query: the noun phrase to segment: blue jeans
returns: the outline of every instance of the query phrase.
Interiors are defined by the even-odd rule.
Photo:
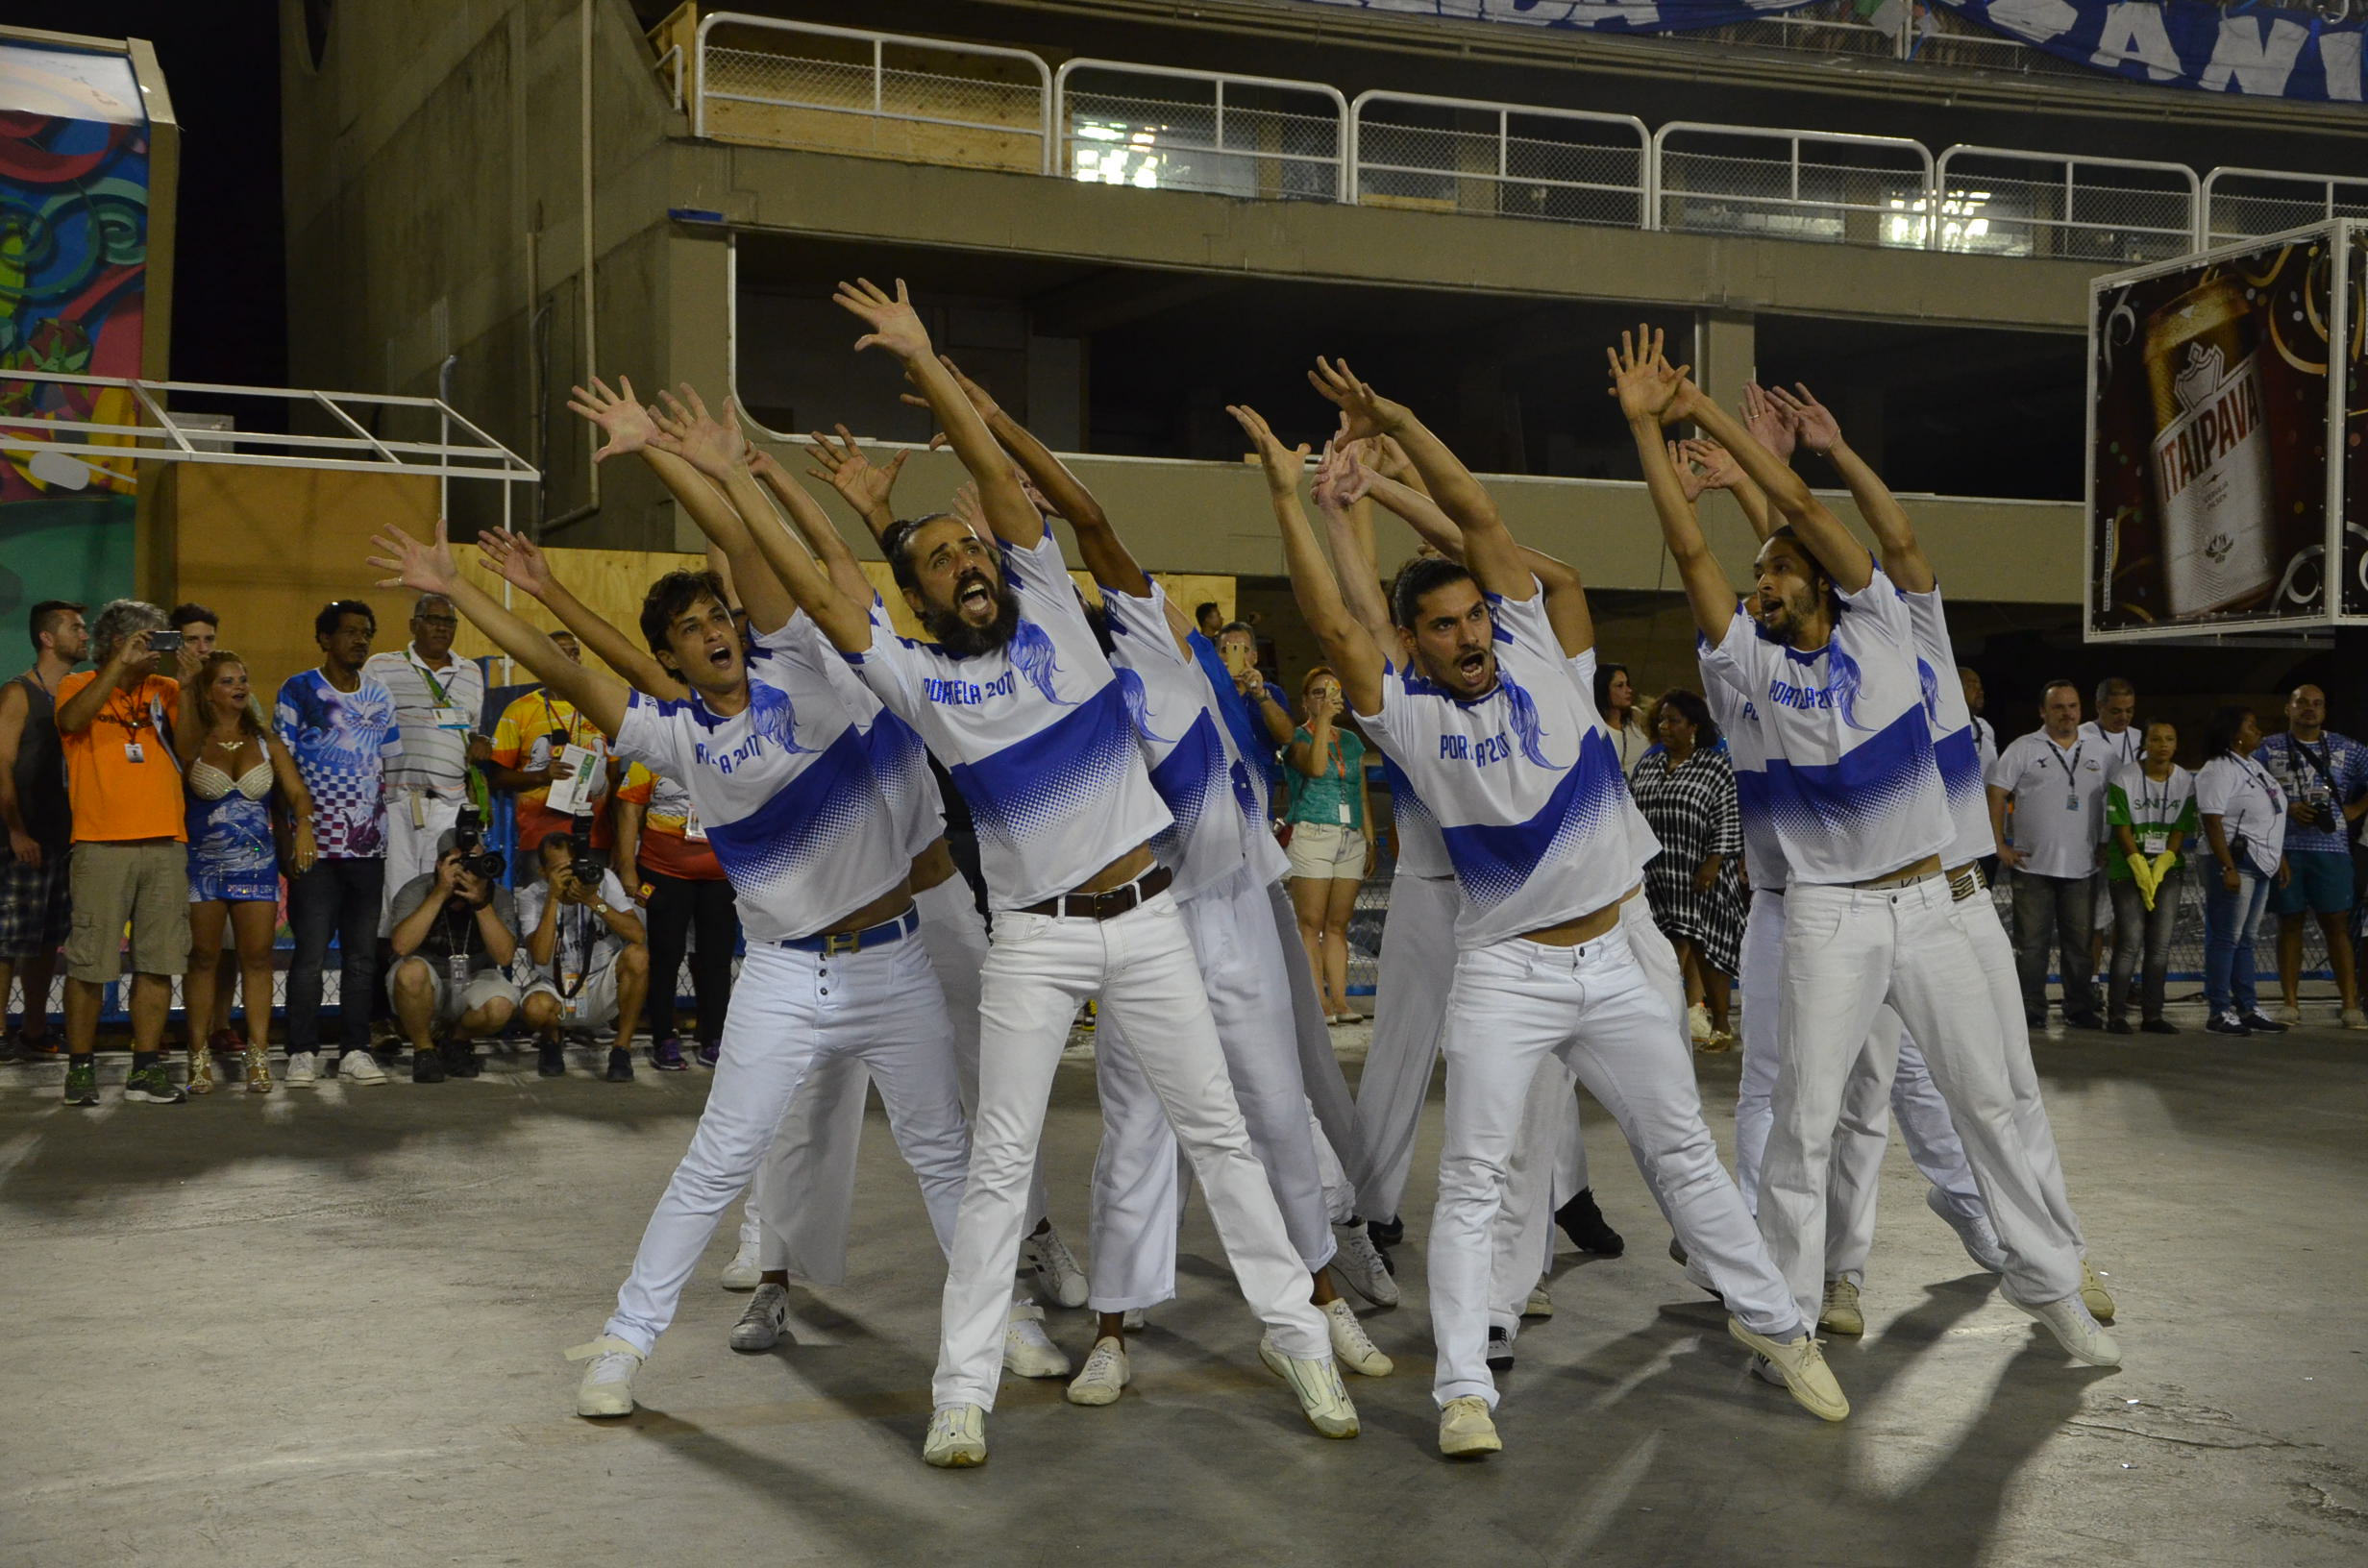
[[[341,965],[339,1033],[342,1049],[358,1050],[369,1046],[371,1000],[375,992],[378,927],[385,863],[382,857],[320,860],[308,870],[289,878],[288,919],[296,948],[286,977],[286,1046],[289,1053],[317,1052],[320,1047],[319,1015],[323,997],[323,975],[333,937],[339,949]]]
[[[2257,1011],[2255,977],[2257,965],[2253,951],[2256,933],[2267,900],[2269,882],[2247,868],[2240,872],[2240,891],[2229,892],[2221,875],[2208,865],[2205,874],[2205,936],[2206,992],[2208,1008],[2214,1017],[2232,1011],[2241,1017]]]

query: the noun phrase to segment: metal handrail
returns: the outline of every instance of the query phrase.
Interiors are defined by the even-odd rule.
[[[1643,229],[1655,228],[1652,133],[1640,117],[1619,113],[1550,108],[1372,88],[1360,93],[1348,106],[1344,159],[1349,171],[1343,199],[1353,204],[1362,201],[1363,174],[1368,168],[1388,172],[1418,174],[1454,173],[1457,177],[1556,184],[1566,188],[1606,191],[1637,195]],[[1492,175],[1462,170],[1444,171],[1418,166],[1368,162],[1363,156],[1363,124],[1367,106],[1377,103],[1398,103],[1493,113],[1497,116],[1497,171]],[[1637,135],[1638,180],[1634,186],[1592,182],[1511,175],[1506,168],[1510,120],[1515,115],[1616,126]]]
[[[2322,220],[2335,216],[2335,195],[2337,187],[2355,187],[2362,193],[2362,205],[2368,205],[2368,178],[2337,176],[2236,166],[2220,166],[2209,171],[2202,181],[2197,217],[2196,242],[2199,248],[2208,248],[2220,240],[2236,241],[2257,236],[2222,233],[2211,224],[2211,207],[2217,192],[2217,184],[2223,176],[2282,182],[2319,188]]]
[[[692,135],[703,138],[708,135],[706,107],[709,100],[775,105],[846,113],[845,106],[762,98],[711,91],[706,64],[709,32],[721,25],[854,40],[872,45],[873,118],[982,131],[1027,134],[1024,129],[1007,123],[978,122],[947,117],[892,113],[884,110],[882,87],[884,49],[893,45],[1024,62],[1037,76],[1039,98],[1038,135],[1041,151],[1039,174],[1051,174],[1054,79],[1043,59],[1028,50],[718,11],[701,17],[693,40],[698,62]]]
[[[2092,232],[2114,231],[2175,236],[2193,242],[2200,218],[2200,185],[2195,171],[2184,163],[2085,155],[2060,154],[1970,144],[1954,144],[1941,153],[1936,166],[1932,234],[1938,235],[1938,203],[1946,201],[1951,161],[1961,155],[2063,166],[2064,218],[2055,219],[2035,216],[2010,220],[2046,228]],[[2073,218],[2075,194],[2083,188],[2076,182],[2078,169],[2084,166],[2139,170],[2179,176],[2186,185],[2187,216],[2184,226],[2175,229],[2130,223],[2113,224],[2085,221]]]
[[[1146,64],[1080,56],[1065,61],[1053,75],[1052,112],[1062,150],[1060,174],[1069,174],[1069,156],[1073,138],[1068,130],[1067,98],[1069,78],[1079,69],[1100,69],[1127,74],[1206,82],[1216,87],[1215,102],[1218,142],[1211,151],[1305,163],[1330,163],[1335,169],[1335,202],[1349,202],[1349,137],[1347,98],[1337,88],[1321,83],[1180,67]],[[1224,87],[1229,85],[1305,92],[1329,99],[1336,111],[1335,154],[1329,159],[1249,148],[1230,148],[1223,145]]]
[[[1915,138],[1859,134],[1723,125],[1709,122],[1672,121],[1653,131],[1651,145],[1653,209],[1648,229],[1661,227],[1660,204],[1667,188],[1664,174],[1667,139],[1672,134],[1692,133],[1783,141],[1788,145],[1792,193],[1787,199],[1730,194],[1730,199],[1763,205],[1802,207],[1830,205],[1804,201],[1799,194],[1802,144],[1864,146],[1896,152],[1912,152],[1921,167],[1923,192],[1929,204],[1935,187],[1935,161],[1931,151]]]

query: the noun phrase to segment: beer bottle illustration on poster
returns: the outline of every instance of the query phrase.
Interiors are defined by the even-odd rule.
[[[2326,236],[2311,236],[2100,282],[2092,324],[2095,379],[2090,631],[2109,633],[2158,628],[2232,629],[2277,621],[2323,619],[2327,608],[2326,532],[2328,366],[2333,249]]]

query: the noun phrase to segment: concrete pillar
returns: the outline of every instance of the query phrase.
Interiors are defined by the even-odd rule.
[[[1756,318],[1751,312],[1723,309],[1704,309],[1695,313],[1694,339],[1690,355],[1694,380],[1711,396],[1731,410],[1739,408],[1743,385],[1756,376]],[[1673,360],[1680,356],[1673,344],[1665,351]]]

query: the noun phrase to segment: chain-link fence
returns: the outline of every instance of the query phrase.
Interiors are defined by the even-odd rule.
[[[2208,176],[2203,185],[2204,228],[2210,245],[2273,234],[2337,217],[2368,218],[2368,180],[2350,180],[2223,167]]]
[[[1061,154],[1067,172],[1077,181],[1151,189],[1178,189],[1266,200],[1339,200],[1345,147],[1344,106],[1332,89],[1196,73],[1177,74],[1095,62],[1073,62],[1063,70],[1059,89]]]
[[[1921,213],[1930,197],[1933,169],[1929,153],[1919,144],[1896,138],[1845,136],[1679,123],[1663,127],[1657,136],[1659,223],[1664,229],[1822,242],[1921,248],[1924,243]]]
[[[1375,92],[1364,95],[1354,104],[1355,198],[1360,204],[1632,228],[1643,223],[1649,135],[1640,122],[1626,116],[1530,110],[1468,101]]]
[[[2183,165],[2045,156],[2008,150],[1960,146],[1943,152],[1936,173],[1940,213],[1936,248],[1963,253],[2087,260],[2128,264],[2176,257],[2192,250],[2197,200],[2196,176]]]

